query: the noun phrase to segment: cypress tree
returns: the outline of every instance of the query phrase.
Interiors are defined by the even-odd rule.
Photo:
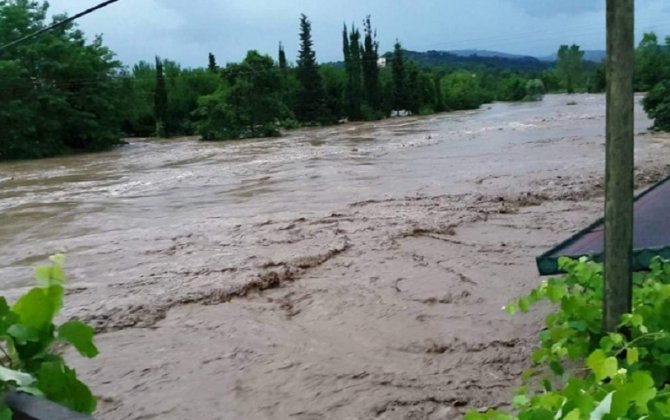
[[[352,29],[349,35],[350,39],[350,51],[351,71],[349,80],[350,88],[350,118],[353,120],[358,120],[362,119],[361,110],[363,92],[362,91],[362,76],[361,59],[360,36],[360,31],[352,26]]]
[[[297,63],[297,76],[300,86],[295,112],[298,119],[303,122],[314,123],[324,122],[325,114],[325,93],[314,50],[311,32],[311,24],[305,14],[301,14],[300,21],[300,48]]]
[[[288,66],[285,52],[284,48],[281,42],[279,43],[278,56],[278,64],[281,71],[284,72],[286,71]]]
[[[399,41],[395,42],[392,63],[393,100],[393,104],[392,105],[395,110],[400,110],[407,109],[407,79],[402,47]]]
[[[360,120],[362,117],[361,109],[362,101],[361,68],[360,33],[352,24],[351,32],[348,33],[346,25],[344,25],[343,34],[343,50],[345,63],[346,79],[344,94],[345,98],[346,114],[350,120]]]
[[[154,95],[154,117],[156,125],[156,135],[159,137],[167,137],[168,133],[166,127],[168,108],[168,99],[166,83],[163,67],[163,64],[159,57],[155,57],[156,69],[156,85]]]
[[[217,73],[218,71],[218,66],[216,62],[216,59],[213,53],[210,52],[208,56],[208,70],[213,73]]]
[[[365,35],[362,56],[363,77],[365,100],[369,107],[376,111],[380,110],[380,91],[378,62],[379,56],[378,52],[379,44],[376,39],[376,31],[372,31],[370,15],[368,15],[364,22],[364,33]]]

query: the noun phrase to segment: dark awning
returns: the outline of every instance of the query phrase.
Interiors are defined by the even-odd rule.
[[[638,271],[647,269],[652,259],[658,256],[670,260],[670,178],[666,178],[636,197],[634,204],[634,242],[633,269]],[[602,218],[540,256],[536,259],[538,268],[541,275],[552,275],[560,273],[557,260],[561,257],[579,258],[585,256],[597,262],[602,262],[603,256],[604,234],[604,220]]]

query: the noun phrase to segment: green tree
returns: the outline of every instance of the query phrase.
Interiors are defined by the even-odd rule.
[[[365,101],[370,108],[375,111],[379,111],[380,105],[380,94],[379,71],[378,63],[379,55],[378,51],[379,47],[379,43],[376,39],[376,32],[372,28],[369,14],[364,21],[364,40],[362,54],[363,82],[364,84]]]
[[[323,82],[326,95],[326,99],[325,103],[328,115],[330,115],[337,119],[343,118],[347,113],[342,92],[344,91],[347,80],[346,72],[341,69],[331,65],[321,65],[320,72]]]
[[[479,85],[477,75],[473,73],[463,71],[459,71],[445,76],[442,80],[442,86],[445,97],[445,102],[448,109],[453,110],[458,110],[477,109],[485,100],[484,95]]]
[[[584,66],[583,59],[584,53],[577,44],[570,45],[572,46],[563,45],[559,48],[557,62],[556,66],[568,93],[574,93],[577,88],[580,87],[583,81],[584,71]]]
[[[524,100],[529,101],[541,101],[546,91],[544,84],[541,79],[532,79],[527,81],[525,89],[526,93]]]
[[[644,34],[642,39],[636,51],[635,87],[639,91],[647,91],[651,89],[662,80],[666,79],[668,74],[667,63],[667,56],[664,52],[662,47],[658,43],[657,35],[652,32]]]
[[[325,94],[313,45],[311,33],[311,24],[306,15],[302,14],[300,18],[300,46],[297,64],[297,78],[300,84],[300,88],[298,93],[295,114],[300,121],[308,123],[322,123],[327,117],[325,114]]]
[[[280,70],[284,73],[287,71],[288,67],[285,51],[283,46],[281,42],[279,43],[278,52],[278,63]]]
[[[361,107],[363,98],[362,83],[361,53],[360,46],[360,33],[352,24],[351,32],[347,35],[347,28],[345,24],[343,31],[343,50],[345,58],[345,67],[347,78],[344,94],[348,119],[353,120],[358,120],[362,119]]]
[[[119,85],[116,80],[120,73],[120,64],[115,60],[110,50],[103,45],[101,37],[95,37],[88,43],[84,34],[71,22],[56,30],[50,31],[30,41],[0,51],[0,130],[2,137],[0,144],[0,160],[8,159],[45,157],[76,151],[93,151],[107,149],[121,143],[119,127],[122,116]],[[45,2],[22,0],[0,1],[0,44],[8,43],[47,26],[46,17],[49,5]],[[54,17],[54,21],[64,20],[64,15]]]
[[[655,85],[649,92],[643,100],[643,106],[649,117],[655,121],[653,127],[655,130],[670,131],[670,81],[666,80]]]
[[[156,82],[154,94],[154,113],[156,132],[157,137],[167,137],[168,103],[168,96],[164,72],[163,68],[163,64],[159,57],[155,57],[155,64]]]
[[[214,54],[210,52],[208,55],[208,70],[213,73],[217,73],[219,69]]]
[[[261,55],[255,51],[249,51],[244,61],[238,64],[230,64],[225,67],[224,74],[227,83],[223,85],[213,94],[202,96],[199,100],[199,107],[196,112],[200,119],[197,125],[198,132],[206,140],[216,140],[235,139],[249,137],[264,137],[278,135],[278,121],[288,115],[288,111],[282,102],[282,90],[281,75],[272,58],[266,55]]]
[[[392,106],[394,110],[399,110],[408,109],[408,104],[407,77],[403,52],[402,47],[399,41],[395,42],[393,56],[391,66],[393,89],[393,95]]]

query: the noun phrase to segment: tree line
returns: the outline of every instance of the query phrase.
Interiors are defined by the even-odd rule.
[[[431,66],[409,59],[400,42],[396,42],[391,53],[381,54],[376,32],[368,15],[360,25],[344,25],[342,32],[342,59],[340,63],[321,64],[317,62],[310,20],[303,14],[299,21],[299,54],[294,64],[288,60],[283,45],[279,44],[276,58],[251,50],[241,62],[220,66],[215,55],[210,53],[200,68],[184,68],[174,61],[157,57],[152,62],[142,61],[129,68],[122,66],[98,36],[88,43],[82,32],[71,24],[49,32],[34,40],[0,52],[0,159],[37,158],[81,151],[105,150],[120,144],[125,137],[198,135],[205,140],[222,140],[279,135],[281,130],[304,126],[333,124],[343,121],[377,120],[402,110],[415,115],[474,108],[491,101],[539,100],[546,91],[597,91],[605,88],[598,85],[598,66],[585,63],[578,46],[562,47],[555,68],[528,70],[491,66],[475,61],[458,66]],[[5,43],[47,26],[47,3],[35,0],[0,0],[0,43]]]

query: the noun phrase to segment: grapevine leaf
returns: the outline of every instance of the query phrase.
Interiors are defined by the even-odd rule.
[[[505,306],[505,311],[510,315],[514,315],[518,312],[518,308],[516,304],[510,304]]]
[[[574,409],[564,417],[564,420],[580,420],[580,410],[578,409]]]
[[[69,321],[62,325],[58,329],[58,338],[62,341],[72,344],[79,352],[83,356],[91,358],[96,356],[99,352],[93,342],[93,338],[95,331],[93,328],[79,321]]]
[[[38,381],[37,386],[49,400],[56,402],[75,411],[87,414],[91,414],[95,410],[96,404],[96,400],[87,386],[77,379],[75,371],[69,368],[61,361],[43,362],[37,374]]]
[[[28,342],[32,342],[39,341],[39,332],[32,328],[26,326],[22,324],[14,324],[8,328],[7,332],[17,343],[22,345]]]
[[[0,366],[0,381],[5,382],[13,382],[20,386],[26,386],[30,385],[34,382],[34,378],[30,374],[10,369]]]
[[[50,290],[56,288],[60,289],[61,298],[62,300],[62,288],[55,286],[48,289],[44,289],[34,288],[20,298],[13,307],[12,311],[18,315],[21,323],[28,327],[39,331],[44,330],[51,324],[54,317],[60,309],[60,300],[57,295],[57,291]]]
[[[61,254],[56,254],[49,257],[49,260],[53,262],[56,266],[62,267],[65,263],[66,258],[64,254],[60,253]]]
[[[607,357],[605,353],[601,350],[596,350],[591,354],[587,360],[587,365],[594,373],[596,380],[599,381],[613,376],[617,373],[618,367],[617,359],[613,357]]]
[[[627,351],[626,356],[627,364],[630,366],[638,362],[639,358],[639,350],[636,348],[628,348]]]
[[[528,297],[524,297],[520,299],[519,298],[518,305],[519,308],[522,313],[526,313],[529,311],[530,307],[530,300]]]
[[[591,413],[589,419],[590,420],[600,420],[606,415],[610,414],[611,410],[613,396],[614,392],[611,392],[605,396],[605,397]]]
[[[51,267],[42,266],[44,267],[37,267],[35,270],[35,278],[39,287],[46,288],[50,286],[51,280]]]
[[[522,408],[526,406],[530,403],[530,399],[525,395],[521,394],[522,395],[516,395],[513,399],[513,405],[517,408]]]
[[[630,382],[614,393],[611,414],[617,418],[625,416],[628,411],[631,404],[635,404],[639,413],[646,414],[648,411],[647,403],[656,396],[657,391],[654,385],[654,381],[648,373],[639,371],[632,374]]]

